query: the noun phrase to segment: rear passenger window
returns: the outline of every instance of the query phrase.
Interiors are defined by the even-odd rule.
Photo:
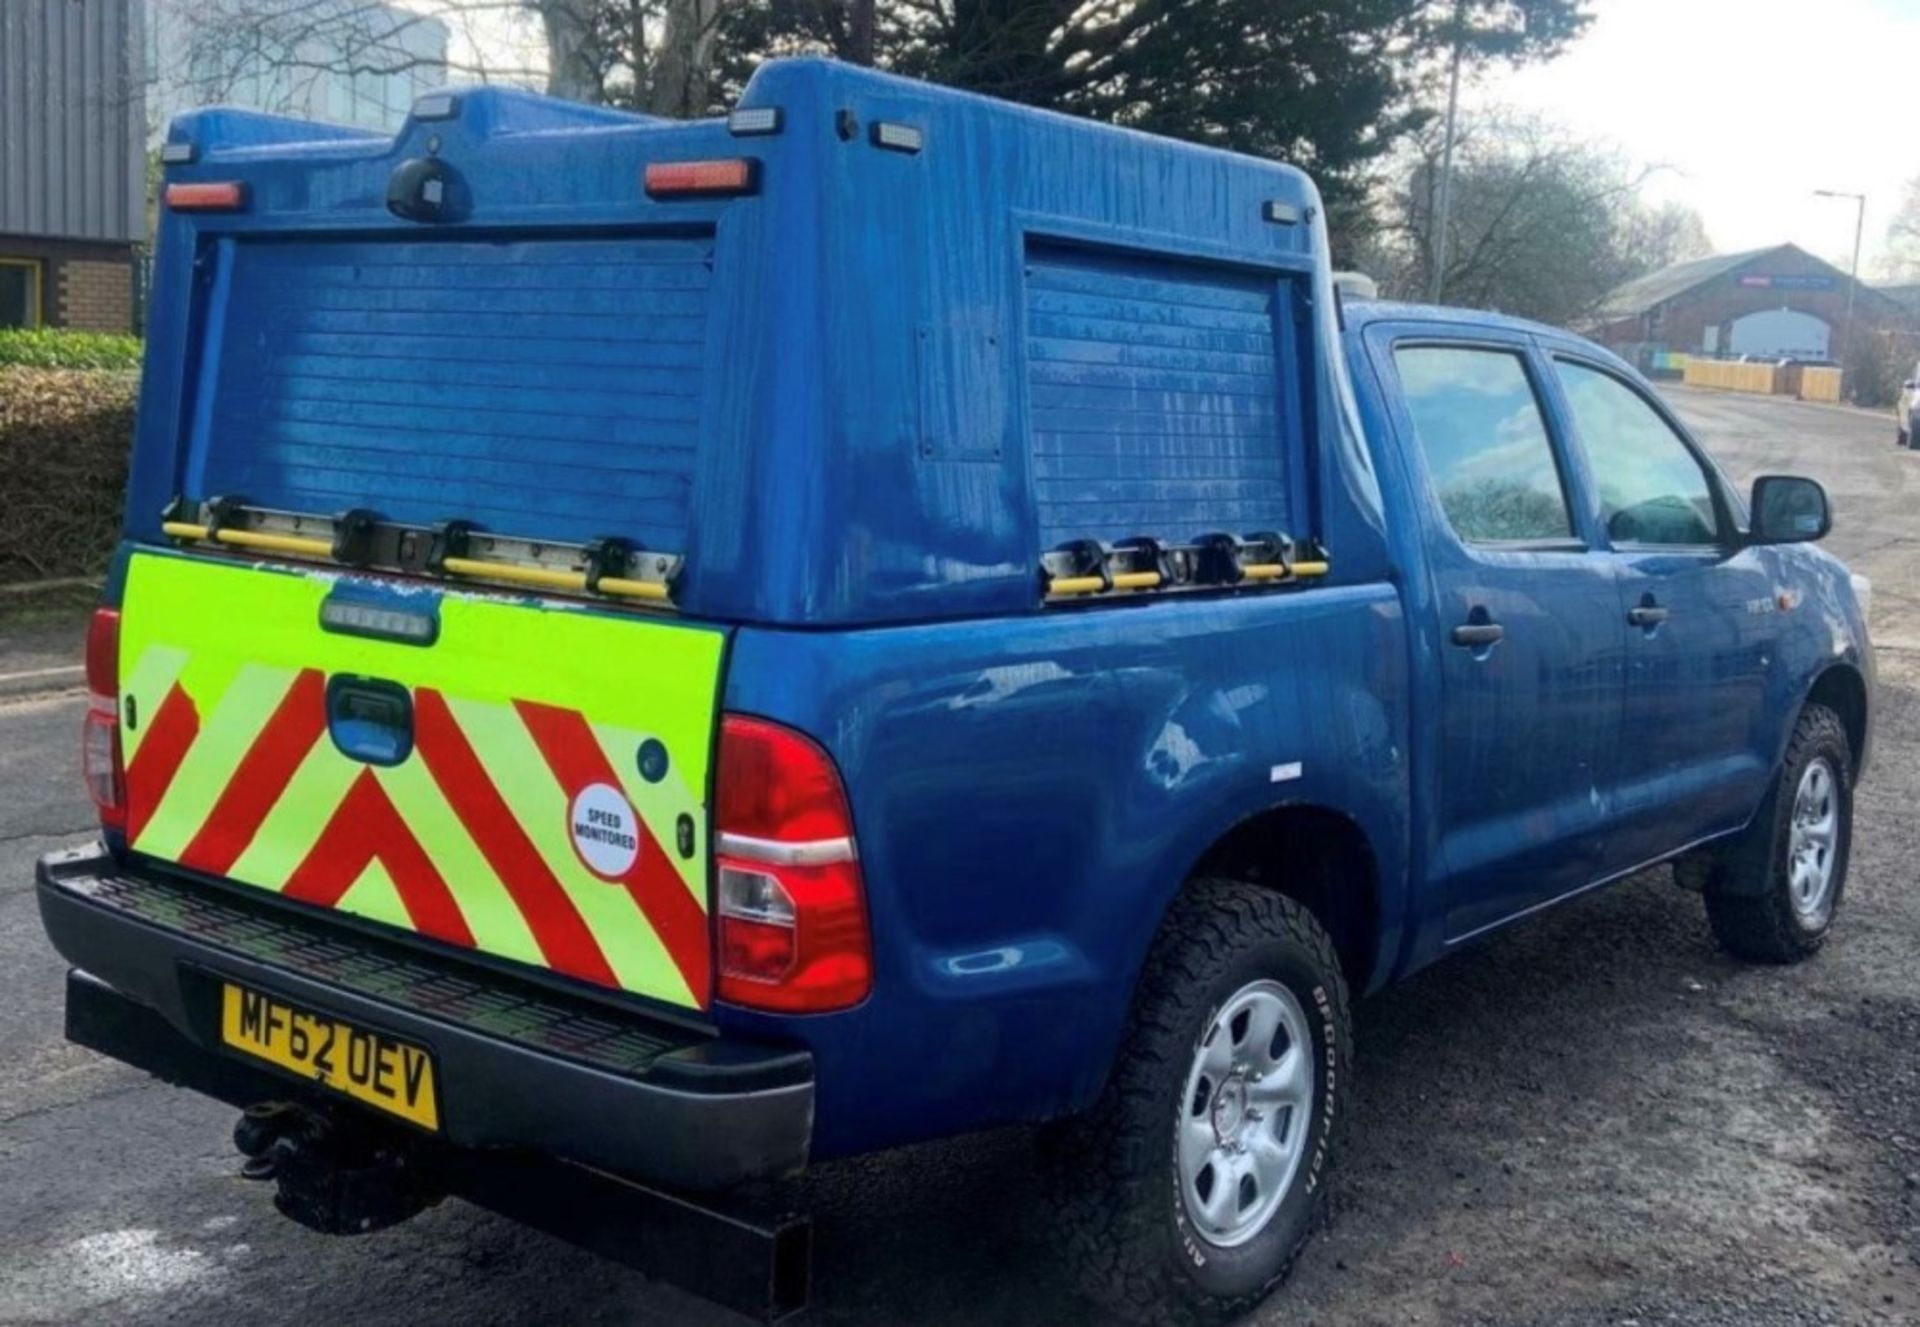
[[[1618,543],[1691,546],[1716,544],[1718,523],[1705,468],[1679,436],[1638,393],[1607,373],[1574,362],[1560,361],[1557,366],[1578,434],[1597,485],[1609,539]]]
[[[1519,355],[1480,348],[1427,346],[1399,348],[1394,355],[1404,396],[1438,499],[1456,535],[1468,542],[1564,540],[1572,536],[1571,520],[1562,482],[1535,393]]]

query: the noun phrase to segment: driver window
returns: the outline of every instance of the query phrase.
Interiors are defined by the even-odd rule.
[[[1566,498],[1545,423],[1524,363],[1517,353],[1475,347],[1434,345],[1398,347],[1394,353],[1404,399],[1444,514],[1457,537],[1471,544],[1570,540],[1573,531]]]
[[[1557,361],[1558,372],[1600,496],[1603,520],[1611,542],[1672,546],[1716,545],[1719,524],[1707,475],[1699,460],[1665,421],[1637,392],[1607,373],[1574,362]]]

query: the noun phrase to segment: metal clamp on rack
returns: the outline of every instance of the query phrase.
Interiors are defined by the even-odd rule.
[[[374,512],[363,508],[354,508],[339,513],[335,518],[335,527],[331,553],[333,559],[350,566],[366,566],[372,560],[372,545],[378,519]]]
[[[486,533],[467,520],[451,520],[429,527],[384,522],[372,511],[355,508],[330,517],[247,506],[242,498],[224,496],[199,502],[177,496],[163,512],[162,531],[179,544],[205,544],[361,568],[477,581],[670,605],[673,581],[681,569],[681,557],[639,549],[627,540],[609,537],[581,545]]]
[[[475,527],[471,521],[456,519],[442,522],[431,531],[425,557],[425,570],[436,576],[449,574],[445,566],[448,559],[466,559]]]
[[[1090,539],[1069,542],[1042,558],[1042,580],[1046,598],[1052,601],[1097,598],[1121,591],[1161,593],[1257,586],[1282,586],[1328,574],[1327,554],[1316,541],[1298,541],[1280,532],[1265,531],[1243,536],[1226,533],[1206,534],[1188,544],[1172,544],[1152,537],[1138,536],[1109,543]]]
[[[1304,544],[1282,533],[1269,531],[1248,536],[1241,551],[1240,574],[1243,580],[1261,582],[1283,582],[1326,575],[1329,569],[1324,550],[1310,541]]]
[[[1083,539],[1064,545],[1046,559],[1043,568],[1043,583],[1048,593],[1071,594],[1100,593],[1116,588],[1110,564],[1112,550],[1099,540]]]
[[[1246,541],[1234,534],[1221,532],[1203,535],[1195,541],[1196,553],[1196,575],[1204,582],[1219,585],[1237,585],[1245,579],[1243,565],[1245,559]]]

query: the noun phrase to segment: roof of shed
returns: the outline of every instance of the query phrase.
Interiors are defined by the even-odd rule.
[[[1669,300],[1764,255],[1796,246],[1778,245],[1726,254],[1719,254],[1672,265],[1623,284],[1612,291],[1598,310],[1598,317],[1607,321],[1640,315]]]
[[[1814,260],[1833,273],[1835,286],[1843,291],[1850,278],[1846,272],[1794,244],[1789,243],[1702,258],[1675,264],[1626,283],[1614,289],[1596,312],[1595,320],[1602,323],[1640,316],[1706,283],[1770,255],[1788,253]],[[1914,308],[1887,289],[1871,287],[1862,281],[1858,288],[1868,307],[1878,306],[1883,314],[1913,313]]]

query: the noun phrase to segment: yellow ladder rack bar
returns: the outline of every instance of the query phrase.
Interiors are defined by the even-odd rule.
[[[582,572],[490,562],[476,559],[448,557],[440,564],[446,572],[459,576],[494,579],[507,583],[568,591],[583,591],[586,587],[586,575]]]
[[[1054,594],[1090,593],[1100,591],[1105,583],[1098,577],[1073,577],[1055,579],[1049,582],[1048,592]],[[1156,588],[1163,582],[1158,572],[1131,572],[1114,574],[1111,579],[1112,589],[1147,589]]]
[[[670,597],[668,586],[663,582],[640,581],[624,578],[612,578],[604,577],[598,582],[597,590],[601,593],[652,601],[667,602]]]
[[[174,539],[215,542],[236,547],[332,559],[332,542],[249,530],[225,528],[210,532],[205,525],[169,521],[162,524],[163,533]],[[585,573],[463,558],[446,558],[442,567],[454,575],[564,591],[584,591],[588,585]],[[665,583],[610,577],[601,579],[596,588],[603,594],[665,603],[671,597]]]
[[[1331,567],[1326,561],[1300,561],[1292,564],[1256,564],[1242,568],[1243,578],[1250,580],[1278,580],[1290,577],[1301,579],[1327,575]]]
[[[162,531],[172,538],[222,543],[244,548],[328,558],[332,557],[332,545],[330,541],[309,539],[247,530],[224,528],[210,532],[207,526],[178,522],[163,522]]]
[[[497,580],[509,583],[572,591],[583,591],[588,587],[585,573],[465,558],[445,558],[442,564],[444,570],[456,575]],[[668,588],[663,582],[649,582],[624,578],[602,577],[596,585],[597,592],[615,596],[666,602],[670,597]]]
[[[1300,561],[1290,565],[1281,563],[1250,565],[1242,569],[1243,579],[1251,581],[1275,581],[1289,579],[1305,579],[1328,575],[1331,565],[1325,561]],[[1057,596],[1099,593],[1106,583],[1098,576],[1056,578],[1048,582],[1047,594]],[[1116,573],[1112,578],[1112,589],[1148,589],[1160,587],[1162,579],[1157,572]],[[1210,588],[1197,585],[1192,588]]]
[[[1099,592],[1105,583],[1100,577],[1066,577],[1053,579],[1048,583],[1047,592],[1054,595],[1066,595]]]

